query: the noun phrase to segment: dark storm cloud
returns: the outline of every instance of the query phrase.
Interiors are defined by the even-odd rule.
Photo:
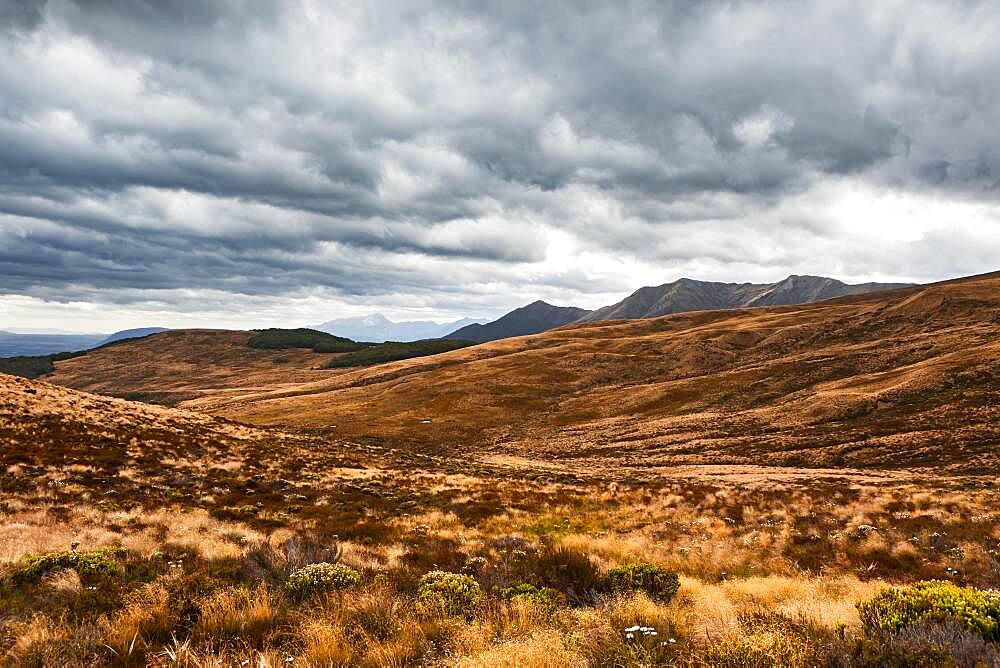
[[[11,32],[32,29],[40,23],[45,3],[34,0],[8,0],[0,5],[0,31]]]
[[[992,139],[1000,119],[1000,53],[994,45],[1000,14],[995,4],[883,3],[505,3],[431,2],[395,4],[253,1],[242,2],[6,0],[0,11],[0,292],[63,298],[202,288],[263,297],[319,285],[347,295],[476,290],[505,283],[588,290],[598,281],[571,258],[545,264],[568,238],[579,252],[631,258],[638,262],[762,271],[814,255],[857,275],[890,271],[863,252],[851,257],[838,222],[809,208],[811,194],[829,181],[974,204],[995,205],[1000,179],[1000,145]],[[933,272],[964,273],[961,247],[948,243]],[[925,258],[932,234],[895,258]]]

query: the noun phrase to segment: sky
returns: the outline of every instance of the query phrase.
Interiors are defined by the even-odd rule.
[[[295,326],[378,311],[396,320],[490,318],[536,299],[591,308],[616,302],[637,288],[685,278],[766,283],[793,274],[825,275],[848,281],[931,281],[1000,269],[1000,47],[1000,4],[993,2],[850,1],[836,2],[405,2],[114,0],[0,0],[0,328],[106,331],[138,326]]]

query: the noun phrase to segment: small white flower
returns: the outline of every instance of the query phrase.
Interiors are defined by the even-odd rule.
[[[634,633],[626,633],[626,638],[630,640],[634,639]]]

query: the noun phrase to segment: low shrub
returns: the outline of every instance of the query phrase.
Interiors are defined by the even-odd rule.
[[[554,608],[558,606],[562,597],[559,592],[550,588],[540,588],[531,584],[523,583],[511,587],[503,588],[496,590],[496,594],[501,598],[507,600],[529,600],[544,607],[550,608]]]
[[[586,553],[567,547],[549,548],[539,556],[535,566],[536,571],[543,583],[567,595],[571,602],[579,603],[586,594],[597,589],[600,583],[600,572],[597,566]]]
[[[962,587],[947,582],[927,581],[904,587],[883,589],[871,599],[856,604],[864,629],[869,632],[890,632],[922,622],[957,623],[977,633],[987,640],[994,641],[1000,640],[1000,594]]]
[[[603,583],[605,589],[611,592],[644,591],[652,597],[664,601],[670,601],[676,594],[679,588],[679,580],[677,575],[648,562],[638,562],[611,568],[605,573]]]
[[[439,607],[449,614],[466,614],[477,601],[481,594],[481,587],[475,579],[467,575],[442,571],[432,571],[421,577],[418,586],[418,593],[420,600],[435,607]]]
[[[344,565],[321,562],[307,565],[295,570],[288,578],[286,585],[289,592],[296,597],[302,597],[314,593],[333,590],[339,590],[352,588],[358,585],[361,579],[360,573],[354,569]]]
[[[122,548],[114,547],[85,552],[67,551],[27,556],[13,575],[15,583],[23,583],[35,581],[50,572],[63,569],[73,569],[82,577],[100,575],[113,576],[122,572],[117,560],[127,552]]]
[[[997,646],[986,641],[978,634],[954,622],[944,624],[931,622],[921,622],[892,633],[884,632],[875,637],[845,638],[830,645],[827,649],[825,660],[820,663],[835,668],[853,668],[859,666],[908,666],[916,668],[934,668],[956,666],[1000,666],[1000,651]]]

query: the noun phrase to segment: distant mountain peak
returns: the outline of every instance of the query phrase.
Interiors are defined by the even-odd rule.
[[[514,310],[516,311],[537,310],[551,309],[564,308],[562,307],[558,307],[542,300],[538,300]]]
[[[574,322],[590,312],[576,307],[561,307],[550,304],[542,300],[537,300],[531,303],[513,310],[494,321],[484,324],[473,324],[453,331],[444,338],[461,339],[483,342],[506,338],[533,334]]]

